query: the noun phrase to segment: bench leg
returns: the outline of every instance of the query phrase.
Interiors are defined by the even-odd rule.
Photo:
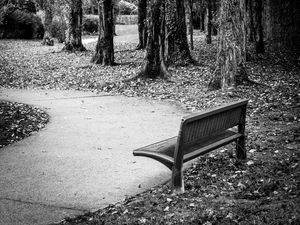
[[[172,174],[172,191],[177,194],[184,193],[184,186],[183,173],[183,169],[181,168],[177,168],[174,166],[173,165]]]
[[[247,156],[245,145],[245,136],[243,136],[239,138],[236,142],[236,155],[238,159],[244,160],[248,157]]]

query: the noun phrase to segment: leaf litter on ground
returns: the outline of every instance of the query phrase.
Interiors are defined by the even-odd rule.
[[[160,185],[135,196],[127,197],[121,202],[110,205],[93,213],[88,213],[75,218],[67,218],[60,224],[296,224],[300,223],[299,188],[300,106],[300,67],[293,62],[293,55],[269,53],[263,56],[252,55],[251,61],[247,62],[246,67],[249,77],[258,84],[244,84],[229,92],[207,91],[207,85],[213,73],[216,51],[216,44],[206,45],[204,41],[204,35],[195,36],[195,50],[191,52],[198,64],[186,66],[169,66],[172,76],[170,80],[146,80],[140,79],[130,82],[121,82],[121,80],[135,76],[142,68],[144,54],[143,50],[133,51],[137,43],[115,43],[117,66],[112,67],[90,64],[95,43],[86,44],[88,51],[83,53],[70,53],[60,52],[62,46],[46,47],[35,41],[21,41],[1,40],[0,46],[2,50],[0,59],[1,87],[88,90],[113,94],[120,94],[130,97],[134,96],[152,98],[163,101],[170,101],[183,106],[192,111],[200,110],[244,98],[249,99],[247,118],[247,141],[248,159],[245,163],[235,160],[233,150],[235,146],[229,145],[199,158],[192,166],[185,171],[185,182],[186,192],[181,195],[172,195],[169,184]],[[112,85],[102,85],[107,82]]]
[[[44,128],[49,119],[48,115],[42,110],[36,107],[30,106],[25,104],[9,102],[0,100],[0,148],[27,137],[43,128]]]

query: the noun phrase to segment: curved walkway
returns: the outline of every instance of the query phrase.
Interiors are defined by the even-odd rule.
[[[180,119],[185,112],[179,107],[169,103],[121,96],[96,95],[88,92],[68,91],[40,91],[28,90],[0,89],[0,99],[35,105],[45,109],[50,116],[50,122],[43,130],[23,140],[0,149],[0,224],[47,224],[60,221],[65,217],[81,214],[87,211],[93,211],[123,199],[128,195],[133,195],[157,184],[164,182],[170,178],[170,171],[165,167],[156,161],[142,157],[133,157],[132,150],[142,146],[168,137],[177,135]]]

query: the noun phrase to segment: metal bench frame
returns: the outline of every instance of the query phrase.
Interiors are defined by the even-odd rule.
[[[160,162],[172,170],[172,188],[175,193],[184,193],[183,170],[183,163],[187,162],[195,158],[234,141],[236,142],[236,157],[239,159],[246,159],[245,140],[246,106],[247,107],[248,100],[242,100],[237,102],[221,106],[211,110],[193,114],[183,117],[182,119],[178,136],[167,139],[132,151],[134,156],[143,156],[152,158]],[[237,127],[235,131],[230,128]]]

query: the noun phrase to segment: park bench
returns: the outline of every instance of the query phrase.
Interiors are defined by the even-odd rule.
[[[242,100],[237,102],[225,105],[208,111],[196,113],[183,117],[181,123],[178,136],[167,139],[132,151],[134,156],[143,156],[152,158],[160,162],[172,170],[172,178],[171,182],[173,191],[177,193],[184,193],[183,174],[183,163],[187,162],[213,150],[225,145],[234,141],[236,142],[236,157],[239,159],[246,159],[245,140],[245,131],[246,109],[248,100]]]

